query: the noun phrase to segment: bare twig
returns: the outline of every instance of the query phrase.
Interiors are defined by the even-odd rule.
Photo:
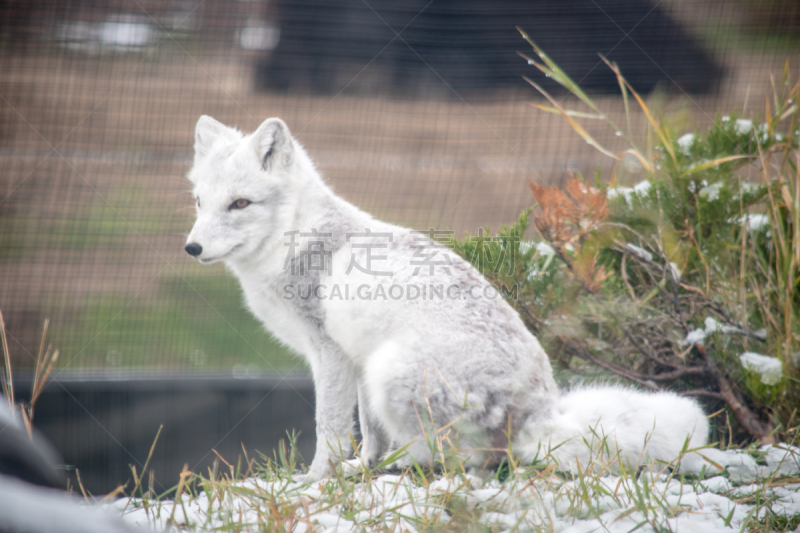
[[[638,305],[639,301],[636,297],[635,293],[628,279],[626,267],[627,258],[627,254],[623,254],[621,262],[621,275],[627,289],[630,295],[632,300]]]
[[[683,391],[679,393],[682,396],[703,396],[719,400],[724,400],[723,395],[718,392],[712,391],[705,389],[693,389],[695,390]]]
[[[629,370],[604,360],[595,356],[586,348],[577,344],[577,342],[571,339],[568,339],[558,338],[572,354],[591,362],[614,373],[639,384],[648,389],[659,389],[654,383],[648,381],[646,377],[634,371]]]

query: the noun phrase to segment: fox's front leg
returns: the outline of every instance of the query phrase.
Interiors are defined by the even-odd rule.
[[[387,452],[391,444],[391,441],[369,406],[366,388],[363,384],[359,384],[358,389],[358,403],[360,431],[362,436],[362,441],[360,453],[362,459],[369,465],[374,466],[383,454]]]
[[[366,389],[363,383],[358,384],[358,401],[359,427],[361,435],[361,442],[359,451],[354,458],[343,462],[343,473],[347,476],[356,475],[364,466],[375,467],[381,458],[390,448],[391,441],[370,407]]]
[[[315,390],[316,406],[316,450],[306,480],[315,480],[323,477],[330,471],[331,463],[335,466],[351,454],[351,433],[354,427],[353,413],[356,401],[356,372],[351,363],[338,348],[332,346],[320,352],[311,362]]]

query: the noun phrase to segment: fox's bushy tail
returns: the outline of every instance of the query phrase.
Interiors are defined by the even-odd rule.
[[[562,470],[581,471],[594,465],[617,470],[621,461],[626,468],[663,461],[667,463],[675,461],[684,449],[698,448],[706,445],[708,437],[708,421],[700,405],[694,400],[669,392],[644,392],[633,389],[613,386],[590,386],[563,393],[554,404],[552,411],[522,430],[514,449],[524,462],[538,462],[549,457],[557,462]]]

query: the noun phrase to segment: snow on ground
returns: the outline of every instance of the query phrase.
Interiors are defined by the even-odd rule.
[[[503,483],[492,477],[485,479],[469,474],[443,477],[425,485],[406,476],[384,474],[363,482],[354,477],[341,484],[335,479],[307,484],[281,480],[250,479],[225,485],[224,490],[209,489],[190,499],[184,495],[177,506],[169,500],[158,503],[121,500],[111,506],[121,510],[127,506],[123,519],[129,523],[167,529],[169,522],[188,525],[184,531],[198,531],[235,526],[237,532],[281,529],[294,532],[407,531],[435,530],[447,525],[449,530],[466,529],[469,524],[478,524],[492,531],[552,531],[556,533],[654,531],[695,532],[739,532],[749,521],[767,515],[800,520],[800,448],[767,444],[754,453],[705,449],[701,452],[718,465],[727,467],[722,472],[710,465],[681,482],[680,476],[664,472],[646,471],[639,476],[606,474],[577,476],[572,480],[552,475],[552,469],[519,469]]]

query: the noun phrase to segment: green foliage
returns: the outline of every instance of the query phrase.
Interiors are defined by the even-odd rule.
[[[568,296],[569,285],[566,281],[566,275],[548,245],[535,246],[529,241],[524,241],[522,237],[529,226],[530,208],[523,211],[516,222],[510,225],[503,225],[496,235],[491,235],[490,227],[478,235],[469,235],[464,239],[453,242],[454,251],[466,258],[490,281],[497,287],[522,314],[522,318],[527,322],[538,316],[547,316],[561,307]]]
[[[762,118],[742,119],[735,113],[717,116],[707,131],[681,135],[667,118],[657,115],[629,85],[616,65],[606,62],[618,78],[623,94],[628,125],[631,121],[629,100],[636,100],[649,126],[644,150],[633,136],[625,133],[528,38],[544,64],[528,61],[574,94],[589,110],[566,110],[533,82],[553,106],[537,105],[543,111],[562,115],[586,142],[617,160],[611,177],[595,176],[594,183],[573,179],[566,185],[569,196],[556,189],[531,184],[537,209],[524,211],[517,222],[496,233],[472,236],[456,244],[456,249],[494,283],[517,287],[516,297],[508,298],[560,366],[572,372],[610,376],[633,381],[645,388],[670,388],[705,400],[711,413],[726,405],[730,416],[717,416],[718,436],[733,435],[737,441],[788,437],[800,403],[800,304],[800,163],[797,98],[800,94],[800,81],[792,87],[788,66]],[[617,156],[597,141],[578,122],[587,118],[604,121],[631,146]],[[763,353],[780,361],[783,377],[775,381],[743,366],[739,356],[745,352]],[[520,239],[532,219],[544,240],[538,244]],[[618,187],[617,179],[624,175],[638,186]],[[502,265],[485,258],[503,257]]]

